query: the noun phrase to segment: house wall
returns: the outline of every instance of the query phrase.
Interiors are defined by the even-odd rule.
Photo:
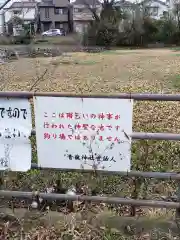
[[[67,32],[69,32],[69,24],[66,22],[61,23],[63,22],[41,22],[41,30],[42,32],[46,31],[50,29],[57,28],[62,28]]]
[[[20,14],[14,14],[14,12],[12,11],[21,10],[19,8],[15,9],[17,8],[12,8],[14,9],[9,9],[9,10],[5,12],[5,25],[12,17],[17,16],[25,21],[25,22],[31,20],[33,21],[35,19],[36,13],[36,9],[34,8],[25,8],[21,9],[22,10]]]
[[[72,17],[70,17],[70,1],[68,0],[51,0],[47,5],[45,1],[40,5],[39,6],[39,11],[41,26],[41,31],[45,31],[51,28],[64,28],[65,31],[68,32],[70,31],[70,23],[72,19]]]
[[[74,24],[74,31],[78,33],[82,33],[85,32],[88,26],[88,23],[90,22],[80,21],[75,21]]]
[[[11,0],[11,1],[7,3],[7,4],[4,8],[5,22],[8,22],[12,16],[12,11],[13,10],[9,9],[14,2],[21,2],[21,0],[16,0],[18,1],[14,0]],[[24,0],[26,1],[28,0]]]
[[[0,34],[3,34],[4,30],[4,12],[2,11],[0,11]]]
[[[74,5],[73,8],[73,20],[76,21],[89,21],[93,20],[93,17],[91,12],[88,8],[87,6],[83,5]],[[101,9],[101,5],[97,5],[96,7],[97,11],[97,14],[100,15]]]
[[[158,2],[154,1],[155,2],[151,1],[149,3],[145,4],[144,5],[145,8],[149,8],[150,10],[149,9],[149,14],[152,18],[157,19],[161,19],[159,18],[163,17],[163,13],[168,11],[169,9],[167,5],[164,5]],[[158,8],[158,12],[157,15],[154,15],[153,12],[153,8],[156,7]]]
[[[22,2],[22,0],[13,0],[9,1],[0,13],[0,34],[2,31],[2,26],[4,21],[5,23],[11,18],[12,14],[12,13],[9,8],[10,8],[13,3],[16,2]],[[31,17],[34,13],[35,10],[34,9],[32,14],[32,11],[28,12],[27,17],[27,18],[31,18]],[[23,2],[28,2],[31,0],[23,0]],[[35,0],[35,2],[39,2],[42,0]]]
[[[50,21],[54,22],[57,21],[64,22],[68,22],[68,13],[66,14],[55,14],[54,11],[54,7],[41,7],[40,10],[40,21],[46,22]]]
[[[67,32],[69,32],[69,22],[70,20],[68,14],[68,9],[67,4],[65,8],[59,7],[65,10],[64,11],[67,13],[63,13],[55,14],[55,8],[53,7],[40,7],[40,15],[41,29],[42,33],[44,31],[46,31],[52,28],[62,28]]]
[[[77,32],[82,33],[87,27],[89,22],[93,20],[93,15],[91,11],[89,10],[87,6],[83,5],[73,5],[73,17],[74,31]],[[101,5],[96,5],[97,13],[99,16],[101,12]]]
[[[55,5],[57,7],[67,7],[70,3],[70,1],[68,0],[53,0],[53,5]]]

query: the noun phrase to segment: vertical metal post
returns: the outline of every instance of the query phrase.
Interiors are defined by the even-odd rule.
[[[175,217],[175,221],[177,225],[178,229],[180,229],[180,208],[177,208],[176,211]],[[178,181],[177,197],[177,200],[180,204],[180,181]]]

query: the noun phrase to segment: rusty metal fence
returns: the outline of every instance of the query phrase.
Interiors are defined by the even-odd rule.
[[[115,95],[80,95],[66,94],[51,92],[0,92],[0,98],[6,97],[10,98],[26,98],[30,99],[36,96],[62,97],[67,97],[98,98],[108,98],[127,99],[131,99],[141,101],[180,101],[180,94],[159,94],[137,93],[122,93]],[[70,200],[83,201],[102,202],[110,204],[118,204],[138,206],[146,207],[167,208],[171,208],[175,209],[178,215],[180,207],[180,199],[178,196],[177,202],[160,201],[148,200],[138,200],[126,198],[110,197],[88,196],[79,196],[81,195],[71,196],[66,194],[40,193],[39,192],[39,196],[47,200]],[[122,172],[107,172],[103,171],[99,173],[106,174],[117,175],[121,176],[132,177],[155,178],[160,179],[175,180],[180,181],[180,173],[172,172],[163,173],[161,172],[142,172],[138,171]],[[131,136],[133,140],[169,140],[180,141],[180,134],[162,133],[133,132],[132,136]],[[11,199],[12,197],[19,198],[28,199],[32,199],[34,193],[30,192],[10,191],[0,190],[0,198]],[[32,169],[40,169],[37,165],[32,163]],[[32,130],[32,135],[36,134],[36,130]],[[62,171],[64,169],[58,169]]]

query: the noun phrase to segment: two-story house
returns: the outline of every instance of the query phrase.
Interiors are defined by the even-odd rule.
[[[52,28],[61,29],[61,28],[65,30],[66,32],[70,32],[71,30],[71,8],[70,1],[68,0],[60,0],[62,1],[56,0],[43,0],[42,2],[38,4],[39,11],[39,15],[41,26],[41,31],[46,31]]]
[[[122,19],[120,19],[119,26],[119,30],[120,32],[124,32],[126,27],[131,23],[132,23],[132,21],[137,13],[137,8],[139,8],[140,7],[136,5],[138,4],[128,1],[124,0],[120,0],[120,1],[114,3],[114,7],[118,8],[121,11],[122,15]]]
[[[90,9],[91,8],[96,9],[96,13],[99,15],[100,14],[102,5],[101,4],[98,0],[74,0],[76,1],[72,3],[73,5],[73,21],[74,31],[77,32],[81,33],[85,31],[89,23],[89,22],[93,20],[93,15]]]
[[[8,33],[8,29],[10,22],[11,24],[13,23],[13,19],[18,18],[22,20],[24,24],[32,23],[34,24],[36,19],[37,13],[37,3],[35,0],[31,0],[27,1],[28,0],[21,1],[15,0],[17,1],[10,1],[3,10],[5,11],[3,12],[4,18],[4,22],[6,30],[7,34]]]
[[[127,13],[127,14],[132,12],[134,9],[136,5],[137,4],[129,1],[123,0],[119,0],[121,1],[118,1],[114,3],[114,7],[119,8],[123,13]]]
[[[143,12],[143,14],[157,20],[162,18],[163,17],[168,13],[169,9],[169,4],[166,3],[168,2],[164,2],[160,0],[145,0],[140,3],[140,6]]]

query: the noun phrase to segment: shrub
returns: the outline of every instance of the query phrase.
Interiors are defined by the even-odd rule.
[[[148,16],[143,16],[143,12],[137,11],[135,15],[131,16],[126,14],[122,14],[122,11],[113,8],[111,1],[104,1],[102,5],[103,6],[102,11],[100,17],[94,17],[95,20],[91,22],[88,28],[86,33],[84,34],[83,43],[85,45],[89,45],[112,46],[146,46],[153,43],[174,44],[180,43],[180,33],[176,21],[170,16],[165,17],[159,20],[152,19]],[[121,27],[121,32],[119,31]]]
[[[31,40],[31,38],[23,35],[19,35],[21,36],[17,36],[13,37],[13,44],[30,44]]]
[[[106,46],[106,47],[109,46],[116,45],[117,39],[118,39],[118,35],[119,33],[117,28],[111,24],[110,23],[108,24],[103,22],[99,23],[93,22],[89,27],[87,32],[85,34],[84,32],[83,44],[85,45],[89,45]]]

